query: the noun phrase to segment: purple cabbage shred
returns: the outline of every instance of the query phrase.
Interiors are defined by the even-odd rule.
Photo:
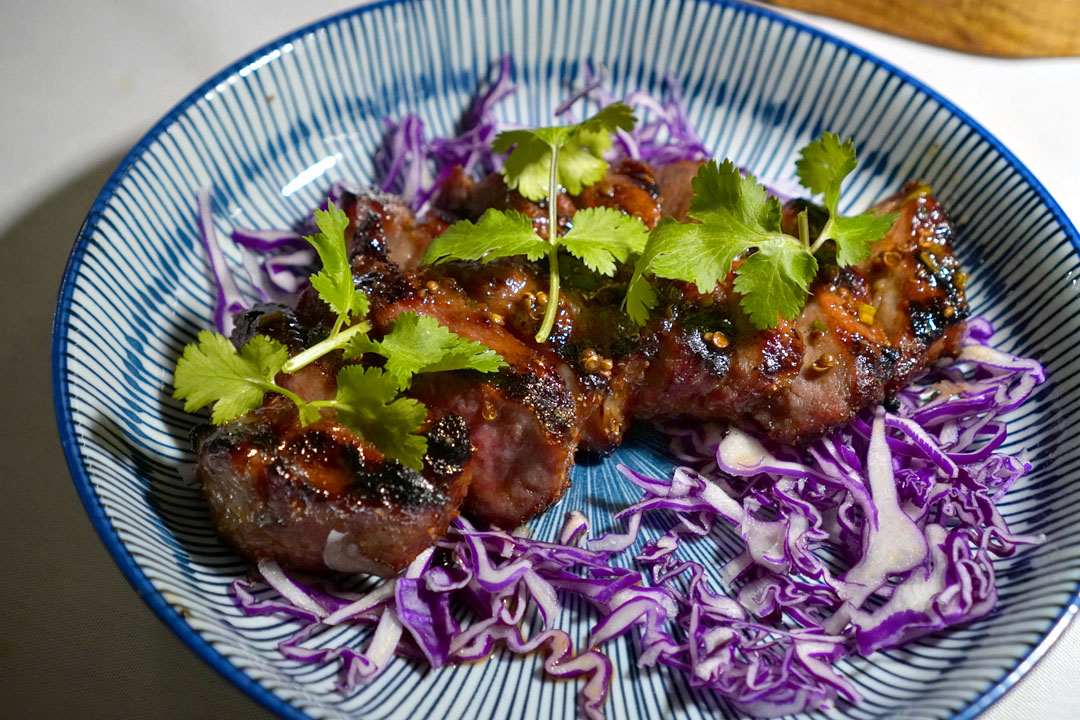
[[[1013,534],[993,503],[1032,468],[1024,453],[1015,458],[995,451],[1004,437],[1003,413],[1020,405],[1046,377],[1039,364],[989,347],[990,325],[974,320],[956,361],[940,363],[896,398],[899,410],[867,409],[853,422],[803,448],[779,446],[739,430],[712,426],[668,427],[672,454],[682,464],[667,478],[654,478],[621,466],[625,478],[642,490],[641,500],[617,513],[626,530],[591,538],[585,515],[571,511],[556,543],[455,522],[448,536],[418,558],[405,573],[357,599],[337,598],[285,574],[275,563],[260,563],[265,590],[237,580],[233,591],[240,609],[251,615],[283,613],[298,623],[296,633],[279,647],[287,657],[311,663],[341,662],[340,691],[348,693],[383,672],[395,654],[424,659],[433,666],[486,659],[500,644],[515,653],[541,652],[549,676],[583,679],[579,698],[585,718],[601,718],[614,673],[604,647],[619,638],[636,643],[640,668],[666,666],[683,672],[692,688],[717,693],[742,712],[763,718],[832,707],[837,701],[859,702],[860,692],[833,666],[838,660],[892,648],[922,636],[985,616],[996,604],[993,558],[1010,556],[1043,537]],[[558,623],[562,607],[575,597],[588,601],[595,614],[586,645],[577,648]],[[318,645],[323,632],[344,622],[374,626],[365,650]],[[702,541],[716,557],[707,567],[684,552]],[[668,528],[662,534],[641,532],[646,516]],[[720,558],[718,546],[735,542],[740,549],[733,557]],[[468,608],[465,619],[450,608]]]

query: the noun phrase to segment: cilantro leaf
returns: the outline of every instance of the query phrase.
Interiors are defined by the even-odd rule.
[[[616,102],[604,107],[594,115],[576,126],[577,140],[581,145],[588,145],[588,141],[592,136],[599,135],[606,137],[606,144],[601,147],[590,146],[590,150],[602,152],[611,145],[610,134],[620,129],[629,131],[633,129],[637,119],[628,105],[620,102]]]
[[[570,195],[579,195],[584,188],[603,179],[608,166],[602,155],[612,146],[611,134],[619,129],[631,130],[637,120],[629,107],[621,103],[615,103],[600,110],[597,114],[577,125],[560,150],[559,157],[559,181]]]
[[[503,131],[496,138],[492,147],[495,152],[507,152],[513,146],[512,150],[503,165],[501,171],[508,188],[517,190],[522,196],[534,201],[538,201],[546,197],[548,193],[552,152],[551,145],[533,131],[523,130]]]
[[[842,182],[857,166],[856,153],[851,138],[841,143],[838,135],[826,132],[821,138],[810,143],[802,149],[796,165],[800,183],[814,194],[824,194],[824,205],[831,217],[836,216]]]
[[[488,262],[499,258],[523,254],[531,260],[541,259],[549,252],[550,245],[535,234],[531,219],[519,212],[488,209],[476,224],[468,221],[460,221],[451,225],[429,245],[423,260],[423,264],[435,264],[452,260],[477,260]]]
[[[892,227],[900,214],[894,213],[882,216],[877,216],[869,213],[851,217],[838,216],[832,221],[831,236],[837,246],[837,263],[841,266],[854,265],[870,257],[870,244],[884,236]]]
[[[762,241],[774,240],[781,235],[780,224],[782,209],[778,200],[750,174],[743,176],[732,161],[725,159],[721,165],[712,160],[702,166],[692,182],[693,194],[690,205],[689,217],[702,223],[715,226],[716,231],[746,239],[752,246],[751,238]]]
[[[853,265],[870,256],[870,244],[885,235],[892,226],[898,215],[877,216],[866,214],[854,217],[842,217],[838,210],[842,182],[857,166],[856,153],[851,138],[841,143],[838,134],[824,133],[821,138],[810,143],[801,152],[797,167],[800,183],[814,194],[823,194],[823,205],[830,215],[814,246],[814,250],[827,240],[833,240],[837,247],[837,263],[842,266]]]
[[[650,310],[656,307],[659,299],[655,290],[646,278],[648,262],[642,263],[640,259],[629,284],[624,302],[624,309],[630,319],[639,325],[643,325],[647,322]],[[646,259],[643,254],[642,260]]]
[[[573,227],[559,239],[560,245],[577,258],[581,259],[590,270],[606,276],[614,275],[617,262],[626,262],[631,254],[640,254],[644,248],[649,236],[647,228],[639,219],[611,208],[588,208],[577,211],[573,217]]]
[[[240,349],[239,354],[242,359],[251,363],[261,376],[272,382],[282,366],[288,355],[286,347],[281,343],[268,337],[260,335],[255,335]]]
[[[604,160],[595,156],[585,149],[568,144],[561,149],[559,155],[559,168],[558,181],[570,195],[579,195],[585,187],[600,181],[606,173],[608,165]]]
[[[679,223],[671,219],[666,219],[650,233],[649,243],[641,258],[648,258],[648,264],[641,269],[660,277],[683,280],[695,283],[701,292],[708,293],[730,272],[734,259],[748,248],[747,242],[726,225],[720,222],[700,223]]]
[[[355,287],[347,255],[345,231],[350,222],[346,213],[331,203],[326,211],[316,210],[314,216],[320,232],[314,236],[305,238],[316,250],[322,263],[322,271],[310,277],[310,283],[318,292],[320,296],[338,315],[335,331],[348,321],[349,315],[365,316],[368,311],[368,298]]]
[[[601,180],[608,166],[601,156],[612,145],[610,134],[618,129],[631,130],[636,121],[631,109],[623,103],[613,103],[578,125],[546,127],[529,130],[515,130],[502,132],[496,138],[491,148],[498,153],[510,152],[501,171],[507,186],[530,200],[539,201],[551,195],[550,180],[552,156],[558,151],[556,182],[561,185],[571,194],[579,194],[584,187]]]
[[[415,434],[425,422],[427,414],[425,406],[413,398],[398,398],[398,385],[389,374],[378,368],[369,368],[353,365],[341,369],[337,376],[337,392],[333,401],[322,401],[324,405],[332,407],[337,411],[337,422],[358,433],[387,457],[419,472],[423,469],[423,457],[427,450],[427,439]]]
[[[213,403],[212,423],[221,425],[253,410],[262,404],[265,392],[279,390],[273,381],[287,358],[288,352],[284,345],[258,334],[238,352],[232,343],[222,335],[204,329],[199,333],[197,342],[187,345],[174,370],[174,398],[184,400],[184,411],[192,412]]]
[[[597,130],[580,127],[573,136],[573,145],[581,148],[596,158],[602,158],[605,152],[609,150],[613,144],[611,134],[613,130],[601,129]],[[630,128],[635,120],[631,114]]]
[[[870,245],[891,229],[897,215],[879,216],[868,214],[847,218],[838,214],[842,182],[858,166],[852,140],[842,142],[836,134],[827,133],[803,148],[797,166],[800,182],[815,194],[822,194],[829,218],[812,246],[806,230],[805,211],[800,216],[800,238],[784,234],[780,225],[782,210],[779,201],[750,175],[743,177],[731,161],[705,163],[693,180],[689,216],[693,223],[663,221],[654,228],[638,261],[626,295],[626,311],[638,324],[644,324],[659,298],[648,280],[648,274],[696,283],[700,292],[708,292],[729,273],[735,259],[745,253],[746,259],[735,272],[734,290],[744,296],[740,303],[754,326],[763,329],[777,325],[781,318],[792,319],[801,311],[819,264],[814,254],[828,240],[835,242],[837,262],[843,266],[859,263],[870,256]]]
[[[315,209],[314,216],[320,232],[313,236],[304,238],[316,249],[322,264],[322,269],[308,279],[323,301],[338,315],[329,336],[322,341],[287,360],[283,369],[288,373],[294,373],[328,353],[341,348],[357,333],[367,332],[369,327],[365,322],[352,323],[352,318],[364,318],[369,312],[369,299],[364,293],[356,288],[349,260],[345,232],[350,222],[346,213],[330,202],[326,211]],[[304,407],[298,402],[303,420]],[[352,327],[341,330],[346,324]]]
[[[765,329],[778,325],[778,315],[786,319],[792,319],[797,316],[804,306],[810,282],[814,279],[818,267],[816,258],[800,244],[790,242],[785,239],[760,246],[739,268],[734,281],[734,289],[742,295],[741,305],[756,328]]]
[[[559,147],[568,142],[577,128],[577,126],[569,125],[571,126],[557,126],[537,128],[533,130],[528,130],[510,131],[529,135],[542,142],[550,147]],[[498,142],[498,136],[495,141]]]
[[[693,282],[702,293],[708,293],[729,274],[735,258],[749,250],[779,243],[791,244],[791,240],[780,231],[781,209],[777,200],[751,176],[743,177],[731,161],[725,160],[721,165],[712,160],[702,166],[692,182],[693,192],[689,215],[697,223],[682,223],[667,218],[654,228],[635,268],[626,299],[626,312],[637,322],[644,323],[649,309],[657,304],[655,292],[645,278],[646,272],[661,277]]]
[[[377,353],[386,358],[385,370],[395,381],[399,389],[407,389],[414,374],[467,369],[486,373],[494,372],[507,365],[499,355],[480,343],[471,341],[456,334],[431,317],[418,315],[414,312],[406,312],[398,316],[388,334],[380,341],[372,341],[361,335],[347,350],[347,354]]]

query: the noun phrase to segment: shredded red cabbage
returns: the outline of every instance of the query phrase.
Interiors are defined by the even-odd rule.
[[[624,466],[623,475],[642,490],[642,500],[618,513],[627,530],[589,539],[585,515],[570,511],[557,544],[492,530],[479,530],[460,519],[439,545],[418,558],[403,575],[359,598],[343,599],[301,584],[271,562],[260,563],[260,572],[277,596],[255,595],[242,580],[233,584],[237,602],[247,614],[284,613],[299,621],[299,631],[280,646],[286,656],[307,662],[341,661],[343,693],[379,675],[396,653],[425,658],[433,667],[488,657],[500,642],[515,653],[545,652],[545,670],[554,677],[586,676],[580,704],[586,718],[599,718],[614,673],[602,645],[625,635],[638,643],[641,668],[664,665],[683,671],[693,687],[717,692],[742,711],[762,718],[830,707],[838,698],[857,703],[860,694],[832,665],[841,658],[894,647],[924,634],[984,617],[996,604],[992,558],[1010,555],[1043,538],[1012,534],[993,503],[1031,468],[1023,454],[1014,458],[994,451],[1006,436],[1001,414],[1019,406],[1045,377],[1040,364],[988,347],[989,325],[973,320],[957,361],[941,364],[897,397],[899,410],[867,409],[853,422],[804,448],[780,447],[739,430],[714,427],[669,428],[672,454],[683,464],[668,478],[651,478]],[[722,568],[722,582],[711,582],[706,566],[681,556],[682,547],[719,533],[738,538],[742,551]],[[567,634],[553,625],[563,603],[572,595],[588,600],[599,614],[586,647],[575,648]],[[320,630],[345,622],[376,625],[366,650],[317,647]],[[665,510],[668,530],[654,540],[638,537],[644,515]],[[459,622],[449,609],[463,604],[472,610],[467,622]],[[636,569],[621,568],[614,560],[631,552]]]
[[[452,170],[459,165],[465,173],[489,172],[501,166],[501,158],[491,152],[491,144],[498,132],[507,127],[496,118],[494,111],[497,104],[513,93],[516,87],[511,80],[511,59],[506,55],[500,62],[497,77],[473,101],[463,119],[462,132],[454,137],[425,140],[423,136],[424,123],[418,115],[409,113],[399,122],[387,121],[388,131],[387,140],[376,159],[377,166],[382,168],[384,178],[377,184],[383,191],[399,193],[418,214],[423,214],[434,195]]]
[[[201,188],[196,193],[196,205],[199,236],[206,252],[216,288],[216,295],[214,311],[214,320],[216,328],[221,332],[227,334],[231,331],[233,315],[247,308],[250,304],[240,290],[234,275],[228,268],[213,221],[210,188]]]
[[[308,278],[317,268],[317,256],[314,250],[304,239],[304,235],[313,235],[318,229],[302,226],[297,230],[236,228],[231,233],[231,240],[237,247],[243,273],[251,288],[251,293],[244,293],[237,284],[235,274],[230,269],[224,256],[213,221],[209,195],[211,191],[207,188],[197,192],[197,208],[200,238],[209,258],[210,269],[217,290],[214,317],[215,328],[227,336],[232,330],[234,314],[249,308],[255,302],[291,303],[308,284]],[[335,183],[328,194],[327,201],[337,202],[347,185]]]
[[[679,82],[672,75],[665,79],[666,101],[658,101],[645,90],[634,90],[621,101],[635,110],[642,119],[631,131],[618,130],[613,146],[613,159],[628,158],[641,160],[654,165],[662,165],[681,160],[703,161],[713,157],[688,119]],[[608,79],[605,72],[595,73],[591,63],[587,66],[584,86],[561,103],[555,114],[574,121],[581,120],[572,109],[578,102],[592,100],[598,109],[620,100],[607,89]]]
[[[472,174],[488,172],[500,168],[503,158],[491,151],[491,143],[499,131],[512,128],[497,119],[494,111],[497,104],[513,93],[516,87],[511,80],[511,59],[508,55],[500,61],[498,76],[474,101],[465,117],[461,134],[447,138],[423,139],[423,121],[416,114],[408,114],[399,122],[387,121],[388,137],[376,160],[384,175],[379,187],[402,195],[414,211],[423,213],[449,173],[457,166]],[[642,89],[630,92],[622,101],[634,109],[641,120],[632,131],[618,130],[607,160],[636,159],[658,166],[682,160],[703,161],[713,156],[689,120],[678,80],[668,76],[664,85],[666,100],[660,101]],[[607,88],[606,73],[595,73],[590,63],[586,69],[584,85],[559,105],[555,114],[571,121],[581,120],[584,115],[576,112],[575,105],[591,102],[598,109],[619,100]],[[781,202],[806,193],[794,179],[760,179]]]
[[[208,255],[210,268],[216,289],[214,320],[215,328],[227,336],[232,330],[234,314],[249,308],[253,301],[287,303],[294,300],[297,293],[307,285],[307,280],[314,268],[317,256],[300,233],[292,230],[261,230],[238,228],[232,231],[231,238],[239,253],[243,272],[251,288],[251,293],[244,293],[237,284],[236,277],[227,264],[213,221],[209,187],[197,191],[197,214],[200,239]]]

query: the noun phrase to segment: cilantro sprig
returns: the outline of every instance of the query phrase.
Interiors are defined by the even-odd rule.
[[[318,410],[311,414],[307,404],[299,396],[276,383],[275,379],[288,356],[288,349],[279,342],[258,334],[239,350],[224,335],[204,329],[198,335],[197,342],[187,345],[177,363],[174,374],[175,398],[184,400],[184,411],[194,412],[208,405],[213,405],[212,423],[222,425],[251,411],[262,404],[266,392],[275,392],[290,398],[301,410],[301,418],[305,425],[318,419]]]
[[[323,268],[310,277],[310,282],[321,298],[335,313],[336,317],[331,333],[326,339],[285,362],[284,372],[293,373],[332,351],[345,347],[354,337],[370,331],[370,325],[365,322],[357,322],[343,331],[342,328],[356,318],[363,318],[369,312],[369,301],[366,295],[355,286],[348,258],[345,233],[350,221],[347,214],[331,202],[326,211],[316,210],[314,214],[319,233],[305,239],[316,250]]]
[[[474,370],[487,373],[494,372],[507,365],[499,355],[482,344],[459,336],[437,322],[434,318],[419,315],[414,312],[406,312],[397,317],[389,333],[381,341],[372,341],[365,335],[356,336],[346,349],[346,356],[374,353],[385,357],[385,370],[401,390],[408,388],[414,374],[458,370]]]
[[[605,276],[615,275],[617,264],[644,250],[648,232],[641,221],[610,208],[591,208],[577,211],[571,219],[572,227],[565,235],[558,235],[557,201],[560,186],[575,195],[603,178],[608,166],[602,155],[611,147],[611,136],[616,130],[631,130],[636,120],[628,106],[616,102],[579,124],[502,132],[496,137],[492,150],[509,153],[501,170],[506,186],[533,201],[546,201],[548,210],[548,239],[544,239],[537,234],[530,218],[518,212],[490,209],[475,223],[464,221],[453,224],[429,246],[424,258],[425,265],[457,260],[488,262],[505,257],[524,256],[533,262],[547,256],[550,274],[547,307],[535,340],[545,343],[557,317],[560,290],[559,251],[563,250],[578,258],[591,270]]]
[[[828,240],[834,241],[837,249],[837,263],[841,266],[856,264],[869,257],[871,243],[885,235],[895,222],[897,214],[879,216],[867,213],[852,217],[841,216],[838,211],[842,180],[857,167],[856,153],[851,138],[841,143],[837,134],[824,133],[822,137],[804,147],[796,167],[800,183],[815,195],[823,194],[823,204],[829,214],[829,218],[812,247],[813,252]]]
[[[498,354],[479,343],[458,336],[432,318],[410,313],[400,314],[382,340],[372,341],[367,335],[371,328],[364,318],[369,310],[369,299],[354,286],[344,234],[349,222],[346,214],[331,203],[326,211],[315,211],[319,233],[306,239],[314,246],[322,261],[322,270],[311,277],[311,284],[337,316],[329,337],[290,358],[286,345],[262,335],[256,335],[238,350],[226,336],[208,330],[200,331],[196,342],[186,346],[174,370],[174,397],[184,401],[184,409],[190,413],[212,404],[211,422],[222,425],[262,406],[266,393],[277,393],[293,401],[303,426],[318,421],[324,408],[335,412],[335,421],[359,434],[387,457],[420,472],[428,441],[417,433],[426,421],[427,409],[421,402],[401,395],[416,374],[465,369],[491,373],[507,365]],[[385,359],[384,368],[347,364],[338,373],[335,398],[307,401],[276,381],[279,374],[292,374],[331,352],[342,350],[346,359],[374,352]]]
[[[178,362],[174,375],[175,397],[185,401],[184,409],[190,413],[213,404],[212,423],[222,425],[262,406],[266,392],[282,394],[296,405],[301,423],[306,426],[318,420],[324,407],[336,411],[336,421],[360,434],[386,456],[418,471],[422,469],[427,446],[425,438],[416,434],[426,419],[426,408],[416,400],[398,396],[401,388],[398,380],[384,369],[354,365],[344,367],[337,373],[337,392],[333,399],[307,401],[275,381],[288,356],[288,349],[279,342],[258,334],[239,350],[221,334],[205,330],[199,333],[198,341],[187,346]]]
[[[822,194],[829,219],[811,244],[806,210],[799,214],[799,237],[781,231],[781,202],[751,175],[743,176],[731,160],[704,163],[692,183],[693,193],[688,214],[693,223],[666,219],[653,229],[637,262],[627,293],[625,307],[629,316],[641,325],[659,301],[648,275],[691,282],[703,293],[709,293],[728,275],[736,258],[746,257],[735,273],[734,289],[743,296],[740,303],[753,325],[761,330],[778,325],[781,318],[792,319],[800,313],[818,268],[817,251],[828,241],[834,241],[838,265],[858,263],[870,255],[869,244],[883,236],[894,224],[897,214],[878,216],[868,213],[853,217],[842,217],[838,211],[842,182],[858,164],[851,140],[841,143],[837,135],[827,133],[804,148],[797,166],[800,183],[814,194]]]
[[[314,215],[319,232],[315,235],[304,239],[316,250],[322,264],[322,270],[310,277],[310,283],[317,290],[319,295],[338,315],[331,334],[336,334],[352,315],[365,316],[369,309],[369,301],[365,294],[356,288],[349,264],[345,234],[349,221],[347,214],[331,202],[326,210],[315,210]]]

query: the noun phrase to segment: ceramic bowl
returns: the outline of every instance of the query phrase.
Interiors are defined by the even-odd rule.
[[[173,630],[212,666],[268,707],[287,717],[472,718],[570,717],[576,712],[576,683],[544,681],[536,657],[508,658],[436,671],[400,659],[377,681],[346,697],[333,690],[335,668],[306,666],[283,659],[274,646],[293,629],[278,617],[244,617],[227,588],[250,567],[217,539],[189,469],[191,417],[170,397],[172,368],[183,346],[212,321],[213,288],[196,229],[195,190],[211,185],[217,228],[290,226],[312,209],[333,180],[370,181],[385,119],[416,111],[432,133],[447,134],[501,55],[511,54],[518,92],[498,109],[504,120],[543,125],[592,61],[607,68],[616,96],[640,87],[658,93],[669,73],[682,84],[690,117],[710,148],[764,177],[791,177],[797,149],[826,129],[854,138],[862,162],[846,187],[845,205],[862,208],[914,177],[927,180],[958,222],[957,251],[970,272],[970,306],[998,328],[995,345],[1043,361],[1050,378],[1014,418],[1007,451],[1029,450],[1035,469],[1000,504],[1015,532],[1046,532],[1048,542],[997,564],[1001,601],[994,614],[965,627],[930,636],[906,648],[840,663],[840,668],[867,698],[857,707],[840,704],[828,717],[973,717],[1002,694],[1039,658],[1076,609],[1080,561],[1080,310],[1074,278],[1080,270],[1078,234],[1035,178],[993,137],[945,99],[889,64],[834,38],[757,8],[703,0],[566,3],[553,0],[431,0],[375,3],[303,28],[250,54],[191,93],[135,146],[103,189],[75,243],[60,290],[53,347],[55,402],[63,444],[78,491],[103,540],[135,588]],[[689,691],[682,679],[666,671],[638,671],[628,640],[610,649],[618,673],[606,710],[611,719],[737,715],[716,697]],[[619,462],[664,473],[671,465],[660,436],[646,430],[603,463],[575,468],[573,489],[559,506],[532,522],[534,536],[552,536],[568,507],[582,508],[600,525],[634,496],[614,468]],[[581,617],[568,612],[561,622],[577,638],[588,632]],[[328,642],[359,641],[360,629],[342,628]]]

